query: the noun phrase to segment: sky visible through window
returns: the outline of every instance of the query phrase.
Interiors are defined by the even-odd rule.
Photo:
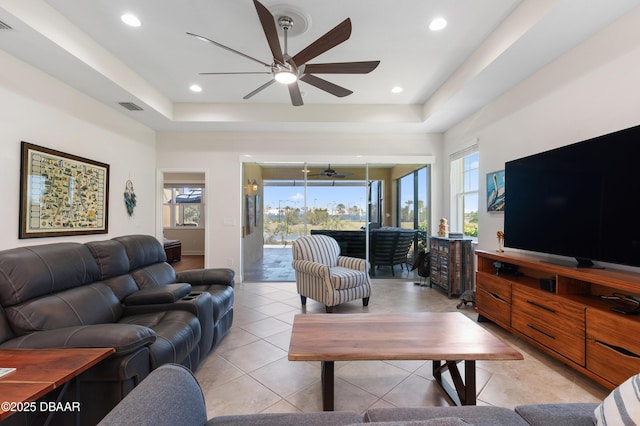
[[[342,204],[347,208],[357,205],[363,210],[366,205],[366,186],[360,186],[355,187],[345,186],[325,186],[321,187],[313,186],[307,187],[307,204],[310,209],[317,208],[326,208],[333,209],[337,204]],[[304,188],[299,186],[264,186],[264,205],[265,210],[283,208],[287,206],[293,208],[300,208],[304,207]]]

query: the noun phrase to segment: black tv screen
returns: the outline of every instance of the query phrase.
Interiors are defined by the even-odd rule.
[[[640,267],[640,126],[638,126],[508,162],[505,166],[505,205],[504,242],[506,247],[577,258],[579,266],[590,266],[592,260]]]

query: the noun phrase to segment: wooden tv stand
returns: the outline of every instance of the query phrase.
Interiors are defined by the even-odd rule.
[[[620,294],[631,296],[640,296],[640,274],[613,269],[587,269],[556,265],[538,257],[508,251],[501,253],[481,250],[477,250],[478,268],[476,275],[476,308],[480,316],[479,320],[488,319],[605,386],[612,389],[640,370],[640,315],[628,315],[615,312],[610,309],[617,306],[631,307],[632,305],[600,297]],[[499,271],[497,276],[495,262],[517,266],[517,273]],[[549,291],[541,289],[540,279],[555,279],[555,290]]]

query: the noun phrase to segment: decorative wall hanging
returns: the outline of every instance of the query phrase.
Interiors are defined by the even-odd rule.
[[[486,174],[487,194],[487,212],[503,212],[505,205],[505,171],[503,170]]]
[[[19,238],[49,237],[108,233],[108,209],[109,165],[73,155],[31,144],[26,142],[21,142],[21,173],[19,225]]]
[[[129,216],[133,215],[136,204],[136,195],[134,191],[133,184],[131,180],[127,180],[125,187],[124,198],[125,205]]]

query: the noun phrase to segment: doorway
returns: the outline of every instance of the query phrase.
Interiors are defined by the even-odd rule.
[[[291,242],[303,235],[307,235],[314,229],[356,231],[363,232],[366,227],[398,227],[400,195],[397,180],[406,174],[419,169],[425,169],[425,165],[344,164],[304,163],[245,163],[243,180],[246,184],[243,210],[261,211],[261,217],[247,211],[243,234],[243,276],[245,281],[296,281],[291,265]],[[429,211],[430,202],[421,197],[421,213]],[[421,217],[420,224],[423,229],[427,226],[428,218]],[[408,268],[404,268],[399,276],[407,276]],[[421,187],[429,183],[425,180]]]
[[[162,176],[162,231],[162,238],[166,246],[175,247],[171,250],[172,256],[167,260],[177,270],[204,268],[205,264],[206,246],[206,210],[206,171],[163,171]]]

